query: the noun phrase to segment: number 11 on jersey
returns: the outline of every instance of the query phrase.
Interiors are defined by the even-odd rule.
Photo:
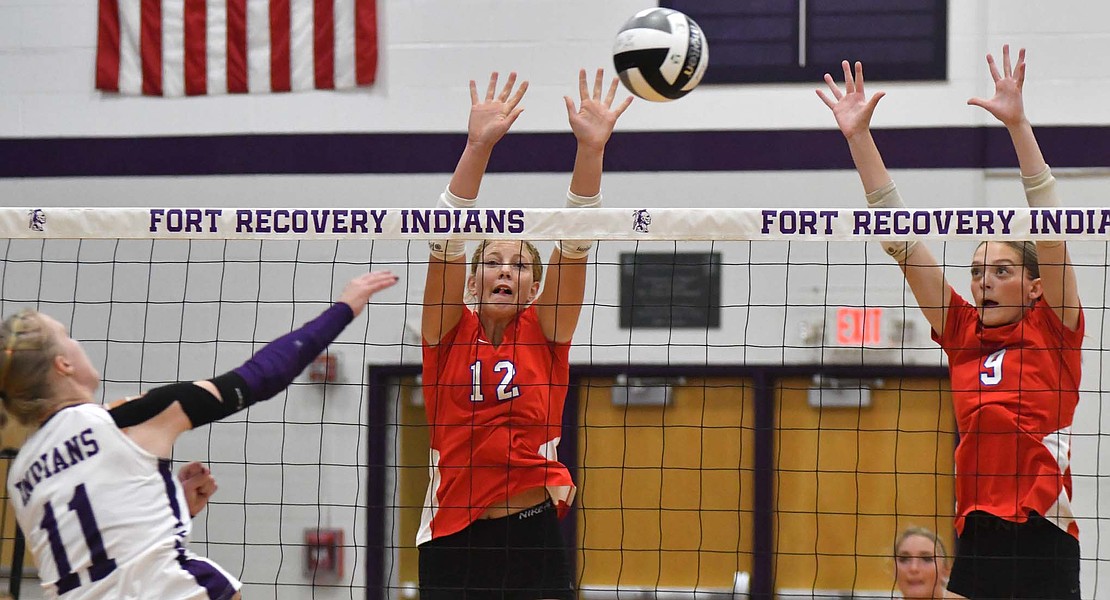
[[[66,505],[70,510],[76,512],[78,520],[90,554],[91,564],[88,570],[91,582],[99,581],[116,569],[115,560],[108,557],[100,531],[84,484],[80,484],[75,488],[73,497]],[[58,572],[58,579],[55,584],[59,595],[65,594],[81,585],[79,573],[73,572],[52,506],[48,502],[44,507],[44,514],[39,526],[46,531]]]

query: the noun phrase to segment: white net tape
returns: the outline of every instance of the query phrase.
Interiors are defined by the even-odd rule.
[[[361,209],[341,208],[289,209],[183,208],[20,208],[0,208],[0,236],[9,238],[112,239],[350,239],[402,240],[446,238],[474,240],[488,238],[538,239],[582,238],[639,241],[684,240],[717,240],[834,241],[879,239],[1044,239],[1105,240],[1110,231],[1110,208],[998,209],[798,209],[600,208],[587,211],[570,209]]]

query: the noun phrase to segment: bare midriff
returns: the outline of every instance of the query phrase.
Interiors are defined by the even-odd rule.
[[[538,487],[529,489],[514,495],[489,507],[477,518],[482,519],[493,519],[502,518],[522,511],[540,504],[548,499],[546,488]]]

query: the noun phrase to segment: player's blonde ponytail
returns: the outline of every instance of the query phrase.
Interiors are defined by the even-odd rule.
[[[50,385],[48,377],[56,351],[56,341],[46,328],[37,312],[32,310],[24,310],[4,320],[0,325],[0,397],[5,413],[5,420],[8,414],[23,425],[37,425],[46,406],[44,400],[50,397]]]

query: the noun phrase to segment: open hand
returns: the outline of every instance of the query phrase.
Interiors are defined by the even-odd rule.
[[[577,110],[572,99],[568,96],[564,96],[571,128],[580,145],[596,150],[603,150],[614,129],[616,121],[630,105],[634,98],[630,95],[619,104],[616,108],[612,108],[616,93],[618,82],[617,76],[612,78],[608,91],[603,100],[602,95],[604,87],[604,70],[599,68],[596,73],[592,94],[589,88],[585,69],[581,69],[579,75],[579,88],[580,102]]]
[[[473,79],[469,82],[472,105],[468,125],[468,143],[492,147],[500,140],[523,111],[519,104],[528,87],[526,80],[514,91],[517,76],[516,72],[511,72],[504,86],[498,94],[497,90],[498,72],[492,72],[484,99],[479,99],[477,85]]]
[[[1016,65],[1011,65],[1010,49],[1008,45],[1003,45],[1003,71],[1000,73],[992,55],[988,53],[986,57],[990,73],[995,85],[995,95],[989,99],[975,97],[967,101],[968,105],[978,106],[983,108],[1008,127],[1019,125],[1026,121],[1022,93],[1025,77],[1026,68],[1024,48],[1020,49]]]
[[[352,309],[356,317],[361,313],[372,296],[377,292],[392,286],[398,282],[398,276],[389,271],[373,271],[356,277],[349,282],[339,297],[338,301],[347,303]]]
[[[871,119],[878,102],[886,94],[880,91],[869,98],[865,94],[862,62],[856,61],[854,76],[849,62],[845,59],[842,63],[845,88],[841,90],[831,75],[826,72],[824,79],[831,93],[831,99],[822,89],[815,90],[818,96],[832,110],[838,126],[845,137],[849,139],[859,134],[868,132]]]

